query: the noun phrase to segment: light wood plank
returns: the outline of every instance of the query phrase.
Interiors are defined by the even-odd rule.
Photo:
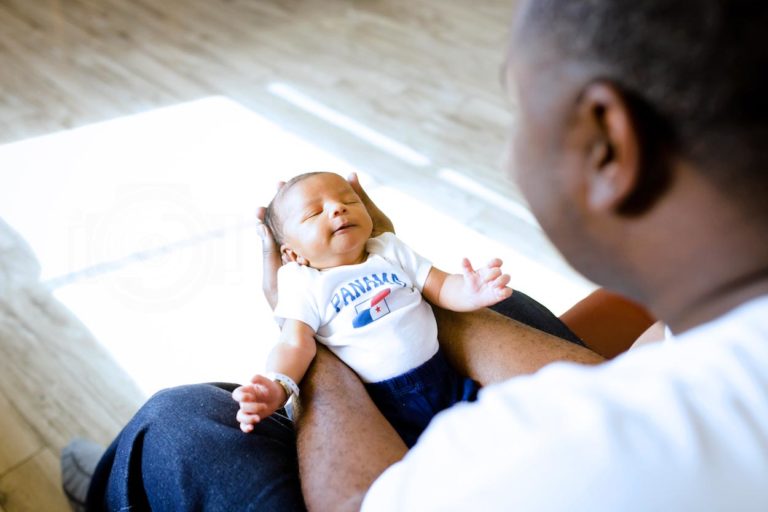
[[[27,244],[7,225],[0,221],[0,406],[3,437],[0,448],[0,474],[45,444],[58,452],[73,436],[86,436],[106,445],[145,399],[133,383],[101,347],[95,342],[87,329],[38,282],[39,266]]]
[[[217,1],[120,2],[113,0],[58,3],[10,0],[0,5],[0,61],[8,60],[2,83],[7,105],[0,104],[0,141],[14,139],[16,133],[43,133],[213,94],[226,94],[251,103],[265,96],[264,86],[275,79],[292,83],[324,102],[385,133],[401,135],[404,142],[480,178],[503,186],[497,163],[509,114],[497,79],[513,1],[491,0],[470,3],[460,0],[350,2],[342,0],[277,2]]]
[[[440,168],[455,169],[495,191],[520,199],[517,189],[504,178],[500,164],[510,113],[498,79],[514,0],[446,0],[354,2],[343,0],[250,1],[246,0],[185,0],[120,2],[116,0],[80,0],[72,2],[35,2],[8,0],[0,4],[0,64],[6,72],[0,79],[0,142],[15,140],[213,95],[226,95],[341,156],[384,184],[401,187],[453,216],[460,215],[437,177]],[[274,81],[289,83],[322,103],[431,157],[431,168],[414,168],[274,97],[266,89]],[[566,268],[537,231],[524,228],[515,236],[535,240],[531,255],[559,268]],[[470,220],[468,225],[487,232],[509,224],[492,206],[481,221]]]
[[[47,449],[42,449],[26,462],[0,478],[0,493],[5,497],[2,505],[7,512],[69,512],[69,506],[61,488],[58,455]]]
[[[42,442],[34,435],[27,422],[4,396],[0,391],[0,430],[3,438],[0,444],[0,477],[42,448]]]
[[[24,418],[32,431],[50,447],[58,452],[72,437],[83,436],[106,445],[132,415],[145,398],[131,380],[92,338],[88,330],[67,310],[60,305],[42,286],[25,288],[0,305],[0,388],[8,399]]]

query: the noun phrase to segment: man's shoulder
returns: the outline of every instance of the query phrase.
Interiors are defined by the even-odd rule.
[[[751,300],[736,307],[719,317],[695,327],[673,337],[668,344],[670,348],[685,351],[689,350],[702,354],[712,353],[719,357],[726,353],[747,353],[768,365],[768,296],[763,296]],[[679,350],[671,350],[671,355],[677,354]]]
[[[768,458],[768,432],[754,426],[768,424],[768,358],[733,342],[699,348],[698,337],[715,331],[705,330],[688,333],[676,342],[646,346],[596,367],[556,362],[533,374],[486,387],[475,403],[456,406],[436,417],[405,460],[389,469],[373,487],[364,510],[377,510],[376,504],[383,503],[410,510],[404,503],[430,504],[439,498],[447,510],[464,500],[481,508],[484,502],[490,509],[620,510],[679,509],[681,504],[707,504],[712,500],[742,503],[749,492],[768,499],[761,476]],[[730,321],[753,317],[755,312],[732,317]],[[755,330],[746,329],[741,337],[753,336]],[[584,492],[598,487],[605,492]],[[451,483],[456,473],[464,477]],[[691,509],[719,509],[711,506]]]
[[[725,457],[737,445],[759,451],[761,446],[768,446],[768,433],[755,432],[752,438],[743,434],[752,421],[768,422],[768,398],[763,391],[768,388],[768,297],[745,305],[668,341],[644,346],[597,366],[586,366],[569,363],[553,363],[532,376],[513,379],[485,390],[480,401],[486,411],[531,433],[548,430],[553,440],[560,439],[566,446],[573,440],[559,433],[561,425],[552,419],[557,417],[578,419],[579,428],[569,427],[579,437],[589,436],[592,431],[605,431],[605,442],[620,441],[628,453],[637,448],[636,456],[641,457],[644,443],[653,442],[657,448],[668,443],[672,451],[707,456],[699,442],[711,443],[710,453],[718,451]],[[732,409],[735,403],[749,411],[746,415]],[[727,438],[739,438],[728,446]]]
[[[744,302],[721,316],[691,329],[678,338],[706,337],[713,333],[717,336],[722,336],[726,333],[735,334],[749,332],[768,332],[768,295],[763,295]]]

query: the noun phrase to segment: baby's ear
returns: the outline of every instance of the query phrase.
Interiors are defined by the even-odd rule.
[[[284,263],[287,262],[297,262],[298,255],[292,248],[285,244],[282,244],[280,248],[281,255]]]
[[[306,259],[295,252],[292,248],[285,244],[283,244],[280,248],[282,259],[284,264],[290,262],[295,262],[301,265],[306,266],[310,263]]]

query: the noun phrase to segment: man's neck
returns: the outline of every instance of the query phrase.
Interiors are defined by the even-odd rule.
[[[639,285],[643,300],[674,332],[679,333],[716,318],[752,299],[768,293],[768,239],[764,236],[768,229],[763,213],[745,211],[742,205],[724,204],[723,197],[712,185],[700,180],[692,184],[690,175],[679,178],[688,181],[683,189],[694,193],[677,194],[645,229],[652,234],[639,243],[645,247],[635,246],[638,253],[635,267],[645,270]]]
[[[689,303],[686,308],[679,308],[668,316],[667,322],[673,332],[679,333],[720,317],[739,306],[751,300],[761,296],[768,296],[768,266],[751,276],[746,276],[741,280],[737,280],[731,283],[725,283],[721,286],[713,290],[707,295],[702,296],[696,301]]]

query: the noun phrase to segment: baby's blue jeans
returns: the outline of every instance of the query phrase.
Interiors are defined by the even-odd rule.
[[[448,362],[440,349],[431,359],[419,366],[403,374],[381,382],[366,384],[367,391],[382,413],[393,426],[409,448],[415,444],[418,438],[436,414],[461,401],[474,401],[480,388],[479,384],[467,377],[462,377]]]

